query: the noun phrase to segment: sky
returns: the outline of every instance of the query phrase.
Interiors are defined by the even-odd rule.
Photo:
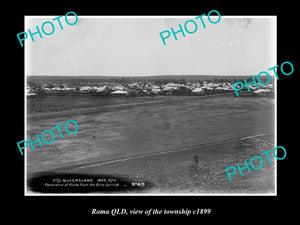
[[[77,24],[71,26],[65,23],[64,17],[60,18],[64,30],[61,30],[57,22],[53,21],[55,28],[54,34],[48,36],[43,34],[43,39],[36,35],[34,43],[29,36],[25,41],[25,75],[77,75],[140,76],[163,75],[255,75],[260,72],[276,65],[276,17],[244,17],[223,16],[218,24],[211,24],[206,17],[202,17],[206,26],[205,30],[199,19],[195,20],[195,16],[161,17],[109,17],[83,16],[79,15]],[[159,33],[166,30],[179,29],[179,24],[183,25],[188,20],[193,20],[197,23],[198,29],[194,34],[185,33],[185,38],[179,32],[177,41],[172,35],[166,41],[166,46],[162,41]],[[58,16],[25,16],[25,31],[29,30],[36,31],[35,25],[41,27],[45,21],[49,21]],[[218,17],[211,17],[214,21]],[[191,23],[189,29],[193,30]],[[50,30],[49,26],[44,27]]]

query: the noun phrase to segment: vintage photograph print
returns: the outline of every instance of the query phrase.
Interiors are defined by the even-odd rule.
[[[280,66],[282,62],[277,62],[277,43],[276,16],[223,16],[214,10],[195,16],[81,16],[71,11],[65,15],[41,16],[25,16],[24,32],[17,37],[25,50],[25,100],[25,139],[18,144],[21,156],[25,158],[25,195],[277,195],[277,158],[272,153],[276,145],[276,86],[277,82],[274,66]],[[283,69],[289,74],[290,68],[287,62]]]

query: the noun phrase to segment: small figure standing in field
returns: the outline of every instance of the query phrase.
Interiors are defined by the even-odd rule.
[[[151,101],[152,100],[153,100],[156,94],[154,92],[150,92]]]
[[[198,164],[198,159],[199,159],[197,154],[195,154],[194,157],[194,161],[197,166]]]
[[[96,140],[95,136],[93,136],[92,139],[95,140]]]
[[[199,158],[197,154],[194,154],[194,164],[191,165],[189,169],[190,175],[192,178],[192,179],[196,181],[196,182],[200,180],[201,176],[200,177],[200,172],[198,162],[199,164]]]

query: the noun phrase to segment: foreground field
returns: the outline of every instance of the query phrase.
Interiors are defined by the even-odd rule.
[[[225,169],[230,166],[235,166],[238,162],[243,168],[245,160],[249,161],[254,155],[259,155],[264,151],[261,149],[273,149],[273,145],[265,142],[259,138],[248,138],[244,140],[230,141],[219,144],[212,144],[208,146],[203,146],[193,147],[166,153],[155,154],[147,156],[133,157],[133,158],[108,162],[101,164],[83,166],[65,171],[71,174],[92,174],[100,177],[104,174],[109,174],[130,179],[133,183],[150,181],[151,187],[147,189],[147,193],[165,193],[172,194],[176,193],[191,194],[262,194],[260,193],[269,194],[274,193],[274,157],[272,157],[272,165],[267,164],[267,159],[262,169],[256,171],[252,169],[251,173],[248,173],[247,169],[243,170],[244,176],[242,177],[238,171],[231,177],[233,181],[229,181]],[[196,154],[199,158],[199,162],[196,164],[193,159]],[[265,135],[261,137],[270,139],[274,135]],[[254,166],[259,167],[260,165],[258,160]]]
[[[148,193],[242,193],[269,193],[274,191],[274,167],[270,166],[229,182],[224,170],[231,165],[242,162],[271,148],[274,141],[274,135],[266,135],[274,132],[274,100],[269,98],[236,98],[229,96],[182,97],[167,96],[148,103],[138,104],[133,103],[114,107],[102,107],[91,110],[85,110],[62,113],[32,115],[28,116],[27,136],[32,137],[70,119],[76,120],[79,127],[78,132],[72,135],[68,134],[62,139],[57,136],[54,142],[41,148],[37,147],[36,151],[27,150],[27,171],[29,179],[38,173],[48,171],[93,174],[109,174],[148,180],[154,185]],[[238,139],[259,134],[264,134],[260,139],[256,138],[239,140]],[[197,166],[193,158],[196,153],[200,159]],[[259,140],[267,137],[269,141],[265,142]],[[110,162],[102,166],[101,162]],[[236,141],[227,142],[231,139],[237,139]],[[206,146],[202,146],[211,143],[217,143]],[[118,160],[126,158],[130,160]]]

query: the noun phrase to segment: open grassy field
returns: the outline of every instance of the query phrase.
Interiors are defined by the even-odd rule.
[[[69,95],[63,96],[48,95],[43,101],[38,101],[38,98],[27,98],[27,114],[46,113],[51,112],[70,111],[70,110],[74,111],[80,109],[90,109],[98,107],[104,107],[114,105],[142,102],[149,101],[151,100],[150,97],[140,97],[136,98],[122,97],[114,97],[89,95],[67,96]]]
[[[68,134],[63,130],[64,137],[62,140],[57,132],[55,141],[51,144],[40,147],[35,143],[36,150],[27,149],[27,174],[29,179],[38,173],[49,171],[73,173],[117,175],[134,179],[150,181],[153,185],[147,192],[152,193],[269,193],[274,191],[274,166],[266,164],[263,168],[244,177],[232,176],[233,181],[229,182],[225,172],[225,168],[244,161],[273,147],[274,137],[274,99],[249,97],[241,98],[230,96],[162,96],[156,99],[140,103],[132,102],[127,104],[90,109],[28,115],[27,122],[27,135],[34,140],[35,134],[40,134],[45,130],[72,119],[78,123],[78,131],[74,134]],[[195,165],[194,158],[195,153],[199,158],[199,164]],[[256,137],[241,139],[254,135],[260,135]]]

